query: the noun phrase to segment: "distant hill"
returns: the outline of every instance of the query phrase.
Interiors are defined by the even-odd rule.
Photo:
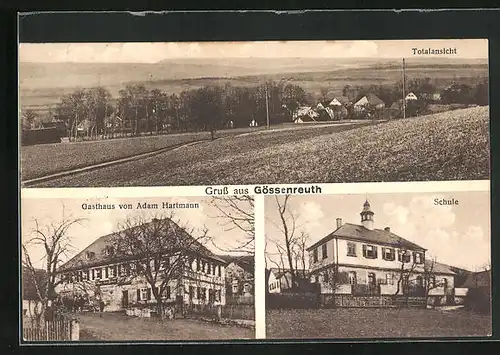
[[[184,90],[215,83],[229,83],[240,86],[254,86],[267,80],[281,80],[301,85],[309,92],[318,92],[322,87],[340,93],[344,85],[363,85],[393,83],[401,78],[401,59],[378,59],[298,58],[223,58],[219,59],[171,59],[152,64],[136,63],[34,63],[20,62],[19,67],[20,95],[22,109],[32,109],[45,114],[49,107],[59,102],[61,96],[70,92],[77,88],[87,88],[100,85],[109,89],[114,97],[126,84],[137,83],[145,84],[151,88],[158,88],[171,93],[179,93]],[[488,75],[487,60],[432,59],[410,59],[407,63],[407,74],[409,78],[413,76],[428,76],[443,84],[453,80],[469,82]]]

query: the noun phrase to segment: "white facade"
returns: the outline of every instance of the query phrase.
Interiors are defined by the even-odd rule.
[[[429,295],[444,295],[452,292],[454,285],[454,277],[452,273],[447,274],[441,273],[437,270],[433,272],[425,271],[425,249],[419,248],[409,248],[410,244],[406,244],[402,247],[389,242],[393,239],[389,228],[382,230],[374,230],[374,224],[373,213],[366,202],[361,213],[361,225],[350,225],[350,231],[366,231],[358,236],[354,235],[342,236],[342,221],[337,218],[337,230],[330,237],[308,249],[310,266],[310,281],[320,283],[322,293],[333,293],[331,278],[333,268],[338,267],[338,273],[344,277],[339,276],[335,294],[352,294],[355,288],[362,291],[366,289],[375,290],[376,294],[395,295],[398,291],[398,280],[400,285],[399,294],[403,293],[404,274],[408,275],[407,285],[425,288],[426,279],[432,279],[430,288]],[[366,235],[372,235],[367,231],[374,231],[380,240],[367,240]],[[381,242],[384,236],[387,232],[386,242]],[[402,264],[405,271],[401,272]]]
[[[116,263],[84,268],[72,271],[73,276],[64,275],[67,281],[60,283],[55,290],[60,294],[67,294],[72,296],[76,294],[87,295],[93,298],[98,298],[104,301],[106,311],[118,311],[137,304],[143,304],[156,303],[150,283],[143,276],[129,277],[124,263],[119,264]],[[187,266],[181,278],[169,281],[162,295],[162,300],[166,302],[181,301],[185,304],[199,304],[210,303],[216,305],[225,305],[225,266],[220,262],[200,257],[193,260],[191,265]],[[160,277],[155,287],[159,287],[162,281]]]

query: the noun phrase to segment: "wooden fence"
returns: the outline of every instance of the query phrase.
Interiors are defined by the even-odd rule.
[[[42,323],[39,327],[35,324],[23,325],[23,331],[22,336],[25,341],[66,341],[79,340],[79,326],[77,321],[64,318],[55,320],[42,322]]]
[[[231,304],[222,306],[222,313],[221,311],[222,318],[232,319],[251,320],[255,320],[255,309],[254,305],[242,304]]]

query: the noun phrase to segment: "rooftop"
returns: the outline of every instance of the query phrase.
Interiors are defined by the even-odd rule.
[[[395,234],[387,230],[376,229],[370,230],[361,225],[358,225],[349,223],[345,223],[340,227],[335,230],[306,249],[309,251],[318,246],[336,237],[361,241],[369,243],[385,245],[406,249],[421,251],[425,251],[426,249]]]

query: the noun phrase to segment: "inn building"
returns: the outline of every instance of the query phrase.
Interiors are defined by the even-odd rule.
[[[379,229],[375,228],[374,213],[371,208],[370,203],[366,200],[360,213],[360,224],[343,223],[341,218],[336,218],[336,229],[320,240],[308,247],[310,270],[310,282],[319,283],[322,294],[371,295],[403,295],[409,293],[416,296],[423,296],[427,289],[429,298],[436,298],[442,303],[446,302],[453,295],[454,287],[454,274],[446,265],[426,260],[426,249],[391,232],[390,228]],[[336,282],[331,282],[332,275],[338,275]],[[331,272],[334,268],[338,269],[336,273]]]
[[[78,295],[104,301],[106,311],[118,311],[156,303],[155,297],[150,284],[142,274],[130,272],[134,266],[134,260],[118,257],[113,252],[113,241],[116,234],[109,234],[99,238],[59,268],[57,276],[63,280],[56,288],[57,294],[73,297]],[[193,239],[193,243],[186,243],[186,248],[163,258],[161,263],[151,261],[150,267],[160,270],[175,262],[175,257],[185,263],[180,276],[168,280],[167,286],[163,292],[162,297],[164,304],[172,303],[187,305],[224,305],[226,300],[225,291],[225,268],[227,263],[222,259]],[[184,238],[194,238],[184,231]],[[181,229],[175,222],[170,221],[176,228]],[[160,275],[157,283],[162,281]],[[148,223],[156,223],[154,219]]]

